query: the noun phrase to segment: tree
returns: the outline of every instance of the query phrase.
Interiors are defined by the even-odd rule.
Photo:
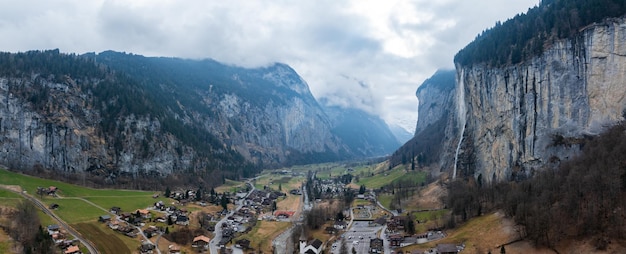
[[[359,189],[359,194],[364,194],[366,191],[366,187],[365,185],[361,185]]]
[[[502,245],[500,251],[501,254],[505,254],[506,252],[505,247],[506,246]]]
[[[409,218],[407,221],[406,229],[405,232],[410,235],[411,235],[415,234],[416,230],[415,225],[413,219]]]
[[[195,197],[196,201],[201,201],[202,199],[202,194],[203,190],[201,186],[196,192]]]
[[[341,244],[339,252],[341,253],[339,254],[348,254],[348,251],[347,246],[345,240],[345,238],[341,240]]]
[[[164,234],[166,234],[166,235],[170,233],[169,231],[169,227],[166,227],[165,230]]]
[[[281,183],[279,183],[278,190],[281,191],[282,191],[282,187]]]
[[[353,246],[352,248],[352,254],[357,254],[357,252],[355,248]]]
[[[166,187],[165,192],[164,194],[166,198],[169,198],[171,194],[171,191],[169,187],[170,186]]]
[[[221,201],[220,199],[220,204],[224,210],[227,210],[228,209],[227,206],[229,202],[228,197],[227,199],[226,194],[222,194]]]
[[[344,216],[343,212],[341,211],[339,211],[336,216],[336,221],[343,221],[345,217]]]

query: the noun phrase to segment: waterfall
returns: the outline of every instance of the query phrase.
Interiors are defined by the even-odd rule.
[[[461,68],[460,74],[457,78],[459,85],[456,94],[456,100],[458,111],[458,123],[461,130],[459,135],[459,139],[455,153],[454,166],[453,174],[451,179],[455,179],[457,174],[457,170],[458,158],[463,140],[464,133],[466,124],[466,117],[467,111],[466,113],[465,97],[464,92],[465,92],[463,76],[464,71]]]

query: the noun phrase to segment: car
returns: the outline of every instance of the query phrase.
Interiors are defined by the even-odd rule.
[[[359,239],[363,239],[363,236],[359,236]]]
[[[349,236],[348,239],[352,239],[352,236]]]

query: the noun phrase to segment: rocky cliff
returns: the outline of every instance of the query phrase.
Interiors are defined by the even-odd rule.
[[[351,143],[350,132],[338,133],[337,128],[310,92],[307,83],[291,68],[283,63],[252,69],[225,65],[212,60],[188,60],[172,58],[152,58],[109,51],[98,54],[74,55],[62,54],[55,50],[0,54],[0,163],[15,169],[43,168],[71,174],[89,172],[114,182],[117,176],[188,174],[215,181],[253,175],[259,168],[337,160],[381,155],[394,148],[386,147],[388,139],[397,146],[392,136],[381,138],[376,132],[356,143]],[[354,128],[383,123],[383,129],[390,130],[382,121],[364,121],[353,124]]]
[[[458,101],[466,106],[459,118],[459,122],[465,121],[464,143],[460,152],[462,158],[457,165],[461,168],[473,168],[467,172],[478,179],[486,181],[496,181],[528,176],[535,170],[575,155],[585,135],[598,133],[606,126],[624,119],[623,113],[626,105],[626,18],[612,18],[583,28],[579,33],[567,39],[557,40],[544,48],[543,53],[517,64],[498,67],[491,67],[486,64],[456,65],[458,89],[462,89],[464,96]]]
[[[406,143],[394,153],[391,159],[392,165],[404,163],[409,163],[411,159],[416,160],[419,167],[423,167],[428,166],[434,169],[435,173],[449,171],[453,171],[454,161],[454,148],[458,142],[458,133],[460,129],[457,120],[457,99],[455,84],[455,70],[439,70],[428,79],[423,82],[415,92],[419,102],[418,107],[418,120],[414,137]]]

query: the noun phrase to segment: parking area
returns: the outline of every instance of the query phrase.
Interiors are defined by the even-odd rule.
[[[369,253],[370,240],[375,238],[378,236],[378,232],[383,228],[380,226],[370,226],[370,221],[354,221],[350,229],[343,234],[340,239],[344,239],[349,252],[350,254],[353,247],[354,247],[357,253]],[[341,240],[337,240],[332,246],[331,248],[332,253],[338,254],[340,249]]]

